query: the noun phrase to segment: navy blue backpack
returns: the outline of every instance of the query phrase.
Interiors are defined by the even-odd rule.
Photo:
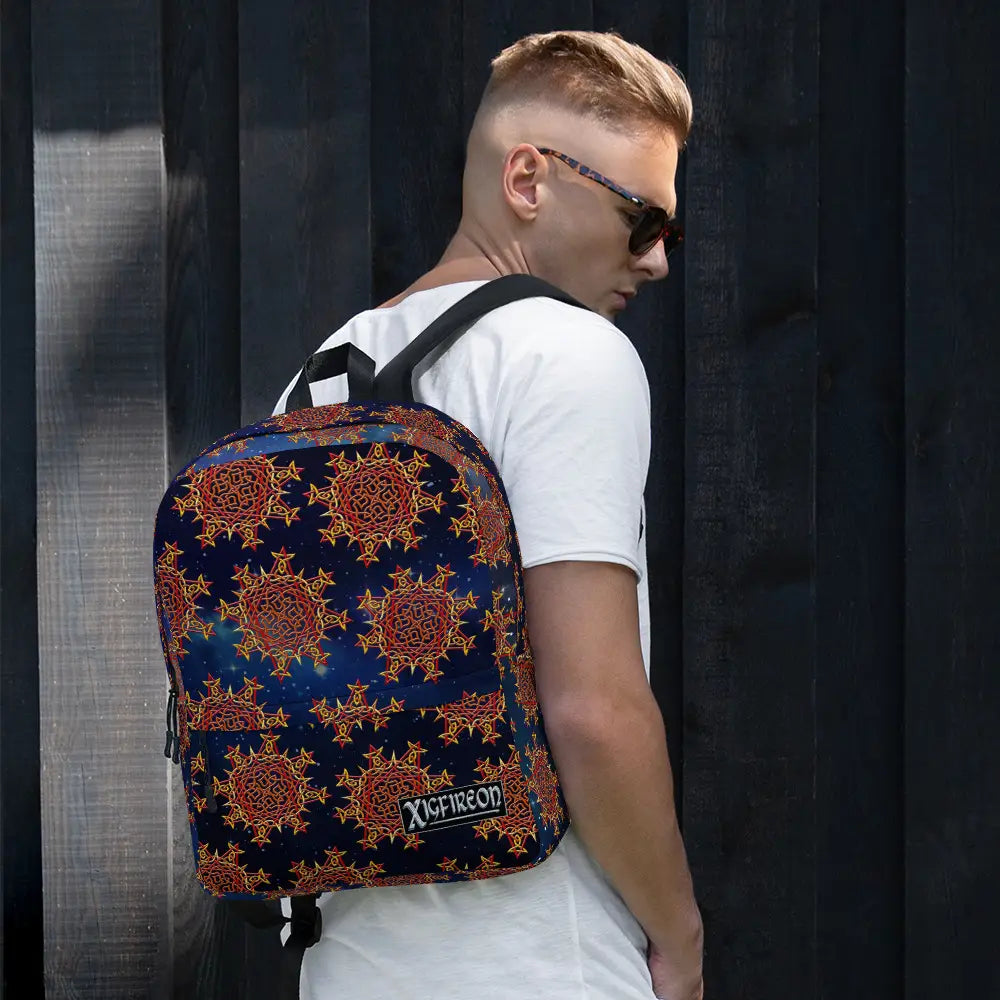
[[[285,922],[270,900],[292,897],[291,934],[286,945],[286,996],[296,996],[302,954],[321,935],[317,897],[324,892],[496,877],[537,865],[552,852],[568,826],[566,811],[536,700],[517,536],[499,472],[482,443],[461,422],[412,398],[413,371],[421,362],[451,345],[480,315],[516,299],[544,295],[585,308],[557,288],[528,275],[488,281],[439,317],[375,377],[375,362],[349,343],[309,357],[289,398],[290,411],[242,428],[213,443],[174,477],[157,511],[154,542],[155,601],[169,685],[165,754],[182,768],[197,878],[208,893],[232,901],[258,927]],[[342,404],[312,407],[309,383],[347,372],[350,399]]]

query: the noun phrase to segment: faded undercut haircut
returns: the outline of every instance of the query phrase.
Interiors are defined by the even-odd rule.
[[[530,34],[504,49],[491,63],[492,69],[477,112],[478,119],[507,107],[541,101],[589,116],[612,130],[623,133],[670,130],[680,150],[684,148],[692,126],[693,114],[691,97],[681,74],[675,67],[657,58],[640,46],[625,40],[616,31],[600,32],[580,30]]]

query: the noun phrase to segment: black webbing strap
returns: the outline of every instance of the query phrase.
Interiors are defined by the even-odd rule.
[[[306,361],[287,399],[285,411],[307,408],[313,405],[309,387],[312,383],[347,372],[349,396],[351,401],[362,401],[372,399],[375,362],[353,344],[347,343],[311,355]]]
[[[318,894],[291,897],[291,917],[287,918],[271,903],[246,900],[230,900],[226,905],[253,926],[261,929],[280,928],[286,923],[290,924],[291,932],[282,950],[282,959],[278,993],[270,1000],[299,1000],[299,988],[302,962],[306,949],[319,941],[322,933],[322,914],[317,905]]]
[[[496,308],[524,298],[545,296],[585,309],[583,304],[552,284],[530,275],[516,274],[501,277],[490,281],[469,293],[448,309],[424,330],[373,378],[375,362],[353,344],[346,344],[312,355],[306,362],[288,399],[286,411],[313,405],[308,384],[348,372],[349,401],[382,400],[413,402],[413,371],[428,357],[442,346],[446,349],[477,319]]]

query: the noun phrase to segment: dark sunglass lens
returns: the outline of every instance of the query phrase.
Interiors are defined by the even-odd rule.
[[[649,251],[663,233],[667,223],[666,213],[663,209],[653,208],[645,210],[636,222],[631,234],[629,244],[631,252],[636,255],[642,255]]]
[[[662,236],[665,252],[667,256],[681,243],[683,236],[681,228],[668,220],[666,213],[663,209],[647,209],[637,222],[632,232],[629,243],[630,251],[634,254],[640,256],[648,252]]]

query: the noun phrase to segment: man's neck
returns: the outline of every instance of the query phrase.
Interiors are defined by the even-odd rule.
[[[393,306],[413,292],[466,281],[489,280],[511,273],[527,273],[526,264],[515,254],[509,258],[490,255],[463,234],[460,230],[452,240],[437,264],[402,292],[378,307],[385,308]]]

